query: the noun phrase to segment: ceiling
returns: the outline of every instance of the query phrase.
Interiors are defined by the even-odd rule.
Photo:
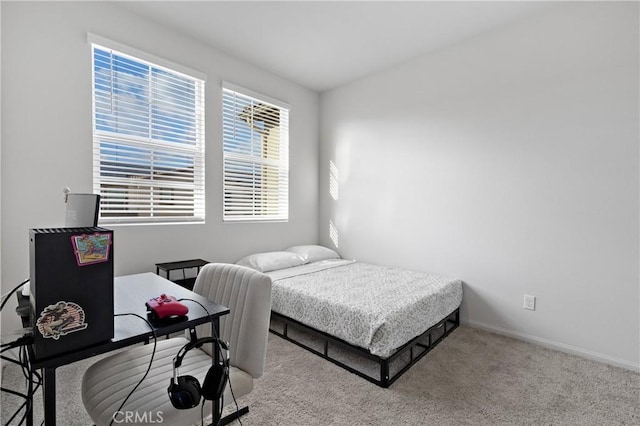
[[[549,7],[550,2],[538,1],[529,2],[507,1],[486,2],[482,1],[248,1],[135,1],[116,3],[131,12],[176,30],[244,61],[316,91],[320,92],[328,90],[435,50],[461,41]]]

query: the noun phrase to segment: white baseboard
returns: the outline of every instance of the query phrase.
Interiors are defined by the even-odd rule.
[[[603,354],[586,350],[582,348],[527,334],[518,332],[511,330],[493,326],[476,321],[465,320],[461,320],[462,323],[472,327],[536,344],[545,347],[600,362],[630,370],[636,372],[640,372],[640,364],[634,363],[630,361],[613,357]]]

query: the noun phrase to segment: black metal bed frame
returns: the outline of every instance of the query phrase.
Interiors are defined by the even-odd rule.
[[[399,348],[388,358],[384,358],[371,354],[368,350],[358,347],[338,338],[308,326],[298,321],[273,311],[271,313],[272,322],[268,331],[291,342],[381,387],[387,388],[446,337],[460,325],[459,307],[443,319],[420,335],[414,338]],[[350,353],[374,362],[379,366],[379,378],[357,369],[329,355],[329,343]],[[312,335],[322,342],[323,349],[320,351],[291,337],[289,331],[290,327]],[[283,323],[281,332],[272,328],[274,321]],[[392,364],[405,361],[396,371],[391,371]]]

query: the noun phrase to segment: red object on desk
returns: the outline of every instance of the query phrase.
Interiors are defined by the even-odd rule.
[[[153,298],[146,302],[147,309],[151,311],[151,315],[156,319],[163,319],[168,317],[181,316],[185,316],[189,310],[187,306],[176,300],[175,296],[168,296],[162,293],[159,297]]]

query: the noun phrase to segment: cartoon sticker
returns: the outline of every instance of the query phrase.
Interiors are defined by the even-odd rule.
[[[52,338],[56,340],[63,336],[72,332],[83,330],[89,325],[85,323],[85,312],[80,306],[72,302],[59,301],[56,304],[47,306],[41,313],[36,323],[37,328],[44,338]]]
[[[109,251],[111,243],[111,233],[96,233],[94,234],[89,234],[73,235],[71,238],[78,266],[84,266],[96,263],[105,262],[109,260]]]

